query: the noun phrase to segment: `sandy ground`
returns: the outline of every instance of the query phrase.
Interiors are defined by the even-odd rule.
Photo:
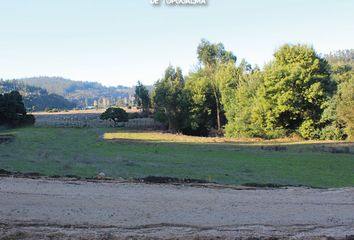
[[[238,190],[227,188],[193,187],[189,186],[134,183],[73,181],[1,177],[0,182],[0,239],[227,239],[266,238],[273,237],[282,238],[327,239],[322,236],[351,239],[350,235],[354,235],[354,188],[320,190],[300,188],[251,190]]]

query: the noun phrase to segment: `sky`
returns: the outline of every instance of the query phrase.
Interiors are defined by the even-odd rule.
[[[196,52],[197,47],[203,37],[212,42],[222,42],[227,50],[232,51],[240,60],[244,58],[250,63],[262,66],[272,59],[274,51],[285,43],[303,43],[312,45],[319,53],[328,53],[335,50],[354,48],[354,0],[208,0],[208,6],[189,7],[185,6],[172,7],[162,4],[158,7],[151,5],[150,0],[0,0],[0,78],[8,79],[38,76],[57,76],[84,81],[96,81],[108,86],[124,85],[133,86],[138,80],[150,85],[160,78],[168,65],[179,66],[183,69],[184,74],[188,74],[198,63]]]

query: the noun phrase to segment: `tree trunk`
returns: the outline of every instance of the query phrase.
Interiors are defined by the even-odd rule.
[[[217,92],[217,91],[214,87],[214,95],[216,104],[216,108],[217,122],[217,131],[220,132],[221,128],[221,120],[220,113],[221,115],[220,106],[219,98]]]
[[[221,128],[221,120],[220,113],[221,115],[220,106],[220,102],[217,90],[216,85],[215,83],[212,83],[213,91],[215,100],[216,110],[216,121],[218,133],[220,132]]]
[[[221,129],[221,115],[220,117],[221,112],[220,107],[220,103],[218,93],[218,89],[214,74],[214,72],[211,67],[208,67],[208,70],[211,82],[212,87],[215,100],[216,106],[217,128],[218,134],[220,133]]]

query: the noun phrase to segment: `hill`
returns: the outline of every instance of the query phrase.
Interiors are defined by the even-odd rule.
[[[134,93],[134,88],[122,86],[110,87],[103,86],[102,84],[95,82],[75,81],[67,79],[60,77],[47,77],[35,77],[18,79],[16,80],[25,84],[43,88],[45,89],[50,93],[60,95],[71,101],[75,102],[79,107],[85,107],[94,105],[95,101],[98,103],[104,99],[108,100],[111,104],[115,104],[119,101],[123,101],[130,102]]]
[[[9,81],[0,80],[0,93],[4,93],[14,91],[19,91],[23,98],[24,103],[26,108],[30,111],[43,111],[46,109],[71,109],[76,107],[75,103],[66,99],[62,96],[52,93],[48,93],[48,91],[42,88],[28,85],[18,81],[13,80]]]

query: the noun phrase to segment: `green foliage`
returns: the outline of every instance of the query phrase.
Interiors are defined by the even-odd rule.
[[[354,49],[349,50],[345,50],[334,52],[326,56],[326,57],[331,65],[331,77],[337,84],[337,93],[332,99],[323,116],[323,120],[326,124],[322,132],[322,138],[331,139],[342,139],[346,138],[350,139],[354,139]]]
[[[208,41],[203,39],[199,45],[197,49],[198,59],[203,66],[200,70],[204,79],[207,81],[210,87],[214,103],[213,108],[209,109],[212,114],[212,117],[215,116],[216,122],[216,128],[219,133],[221,133],[221,128],[225,121],[224,113],[223,108],[221,101],[221,97],[220,86],[221,88],[223,78],[221,74],[217,75],[219,69],[224,67],[220,67],[226,65],[224,66],[235,64],[237,59],[235,55],[230,51],[226,51],[222,43],[211,43]]]
[[[185,90],[190,106],[188,116],[188,126],[185,130],[185,133],[192,135],[200,135],[207,136],[209,131],[215,126],[215,122],[213,118],[213,109],[215,109],[215,104],[210,83],[204,74],[202,70],[197,71],[199,72],[191,73],[186,80]]]
[[[166,71],[165,78],[155,84],[154,100],[155,108],[155,118],[162,122],[168,123],[170,130],[180,130],[186,134],[207,136],[214,128],[220,133],[223,125],[225,135],[232,137],[251,137],[274,138],[284,137],[297,134],[306,139],[338,139],[353,138],[353,86],[354,50],[347,50],[334,53],[327,57],[331,63],[331,67],[326,60],[317,54],[313,48],[306,45],[294,45],[284,44],[274,55],[275,59],[261,70],[257,67],[253,69],[245,60],[236,66],[236,58],[233,53],[225,50],[223,44],[219,43],[215,44],[203,39],[197,48],[198,59],[201,65],[198,69],[187,76],[185,85],[180,83],[185,81],[175,81],[176,71],[171,67]]]
[[[188,108],[186,98],[184,91],[184,86],[185,84],[181,69],[179,68],[174,69],[171,65],[166,70],[163,78],[156,82],[154,86],[153,96],[153,100],[155,109],[155,118],[161,122],[168,124],[168,129],[171,131],[180,131],[185,127],[185,123],[187,118]]]
[[[259,102],[256,101],[256,96],[257,90],[262,83],[263,79],[261,71],[257,69],[247,72],[244,69],[240,68],[238,77],[233,80],[230,79],[230,82],[234,81],[234,85],[228,85],[227,90],[223,92],[223,99],[226,99],[224,106],[226,115],[228,122],[225,127],[225,135],[231,137],[261,137],[265,134],[259,134],[263,131],[262,124],[262,116],[255,113],[263,111],[257,109]]]
[[[338,92],[338,99],[336,111],[339,120],[342,121],[345,127],[344,129],[345,133],[349,139],[354,140],[354,74],[352,73],[351,77],[348,81],[341,84],[340,84]]]
[[[149,108],[150,102],[149,92],[147,88],[139,81],[138,81],[137,85],[135,88],[135,99],[137,106],[141,108],[143,111],[144,112],[149,112]]]
[[[316,123],[311,119],[305,119],[301,124],[299,128],[299,132],[302,137],[306,139],[318,139],[319,137],[319,131],[316,126]]]
[[[237,58],[233,54],[232,52],[226,51],[223,44],[221,43],[217,43],[213,44],[208,41],[204,39],[203,39],[199,45],[197,49],[198,59],[204,66],[208,68],[212,68],[218,66],[219,64],[223,64],[227,63],[231,61],[236,63]]]
[[[9,93],[0,94],[0,125],[5,125],[11,127],[26,126],[33,125],[35,121],[34,116],[32,115],[27,115],[26,110],[23,103],[22,97],[19,92],[15,91],[13,91]]]
[[[299,132],[302,137],[311,139],[317,137],[317,130],[319,121],[328,101],[335,91],[335,84],[330,78],[329,66],[327,62],[316,53],[313,48],[305,45],[283,45],[275,54],[275,61],[268,65],[264,71],[264,84],[260,87],[257,101],[261,104],[263,108],[261,113],[264,117],[263,122],[265,129],[265,134],[272,137],[280,137],[296,132],[299,128]],[[308,131],[314,131],[311,135]],[[275,135],[273,133],[280,133]]]
[[[118,122],[127,122],[128,120],[128,113],[123,109],[121,108],[117,108],[111,107],[107,109],[106,110],[105,112],[101,114],[100,119],[105,120],[109,120],[113,121],[116,126]]]

